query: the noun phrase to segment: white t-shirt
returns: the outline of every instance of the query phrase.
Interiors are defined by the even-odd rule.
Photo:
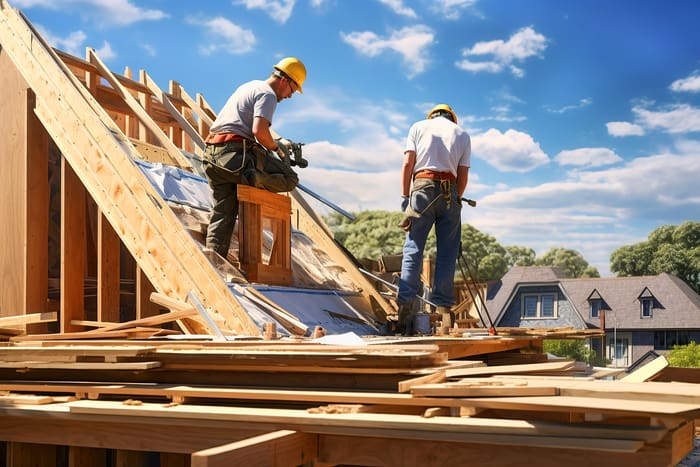
[[[416,151],[416,161],[413,173],[426,169],[441,172],[449,172],[456,176],[458,166],[470,167],[471,145],[469,134],[447,118],[441,117],[437,117],[430,119],[422,120],[413,124],[409,131],[405,151]]]
[[[214,122],[210,130],[213,133],[234,133],[251,140],[255,140],[252,131],[253,122],[255,117],[263,117],[271,123],[277,104],[277,97],[274,91],[266,81],[254,80],[240,85],[229,98]]]

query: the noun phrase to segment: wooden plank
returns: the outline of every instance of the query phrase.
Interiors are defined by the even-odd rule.
[[[97,302],[97,320],[119,322],[120,318],[120,248],[121,243],[119,237],[100,209],[98,209],[98,243]]]
[[[122,240],[159,291],[180,297],[193,290],[204,304],[215,312],[222,328],[249,335],[261,334],[250,318],[242,309],[204,255],[170,209],[164,209],[157,193],[129,158],[139,156],[105,112],[45,43],[17,13],[13,8],[3,8],[0,17],[0,40],[4,47],[38,96],[37,114],[65,156],[69,158],[95,200],[118,232]]]
[[[508,365],[489,366],[485,367],[453,369],[446,370],[446,377],[456,377],[477,376],[493,374],[510,374],[533,373],[539,373],[543,372],[567,370],[573,366],[574,362],[570,360],[542,363],[530,364]]]
[[[621,381],[628,382],[641,382],[650,380],[670,364],[665,357],[661,355],[652,361],[646,364],[629,374],[620,379]]]
[[[100,74],[118,93],[129,107],[140,119],[140,123],[146,127],[158,140],[166,149],[173,159],[177,161],[181,167],[186,168],[190,167],[189,161],[184,157],[179,149],[153,120],[147,111],[132,95],[98,57],[94,49],[88,47],[86,50],[87,57],[87,61],[96,67]],[[148,140],[142,137],[141,140]],[[150,99],[149,95],[146,99]]]
[[[400,414],[348,413],[340,416],[336,414],[312,413],[302,410],[219,406],[213,409],[205,406],[187,405],[172,406],[164,409],[161,404],[146,403],[136,406],[124,405],[119,402],[80,400],[69,404],[70,413],[90,415],[116,415],[134,417],[153,417],[190,420],[193,424],[197,421],[224,421],[240,423],[273,424],[312,433],[352,434],[359,436],[372,434],[378,436],[390,434],[398,438],[411,438],[417,434],[421,437],[448,440],[448,439],[465,441],[478,438],[479,442],[504,444],[503,436],[521,439],[522,444],[556,446],[558,442],[581,443],[590,447],[597,442],[598,449],[606,449],[604,440],[614,441],[625,440],[624,446],[607,446],[612,450],[636,451],[646,442],[660,441],[668,431],[661,427],[614,426],[581,424],[570,424],[516,420],[455,417],[438,417],[426,418]]]
[[[150,362],[128,362],[116,363],[84,362],[33,362],[29,361],[13,362],[4,362],[0,361],[0,368],[35,369],[46,369],[77,370],[126,371],[137,371],[148,370],[161,367],[161,363],[156,361]]]
[[[466,403],[475,407],[515,410],[560,411],[568,411],[582,413],[600,413],[624,415],[679,416],[690,418],[700,414],[700,406],[696,404],[675,402],[653,401],[643,404],[638,400],[627,400],[599,397],[595,398],[557,395],[555,396],[505,397],[463,399]]]
[[[115,423],[92,417],[77,419],[54,405],[37,407],[42,408],[48,407],[46,416],[27,416],[27,411],[9,407],[1,408],[3,414],[0,418],[0,439],[10,441],[30,440],[37,443],[51,445],[134,450],[136,449],[148,452],[162,452],[187,454],[238,439],[244,439],[267,430],[229,427],[224,431],[221,426],[203,425],[194,426],[173,420],[140,420],[137,424],[129,419],[122,419]],[[31,464],[17,463],[12,465],[51,465],[41,463]],[[85,467],[96,467],[92,464]]]
[[[411,394],[416,396],[445,397],[492,397],[515,396],[554,396],[558,395],[558,388],[555,386],[530,386],[526,384],[507,383],[487,384],[483,382],[476,382],[474,383],[464,382],[458,383],[430,384],[415,385],[411,389]]]
[[[155,82],[147,73],[148,72],[141,70],[140,77],[141,82],[147,86],[153,94],[156,99],[165,107],[172,117],[176,120],[191,139],[197,149],[198,149],[197,154],[201,155],[205,145],[202,137],[182,115],[175,107],[168,96]]]
[[[81,181],[65,158],[61,156],[61,275],[60,282],[61,286],[60,307],[60,332],[74,332],[80,330],[75,326],[71,324],[71,320],[84,318],[84,289],[86,250],[86,193]]]
[[[413,387],[433,383],[439,383],[445,380],[445,369],[439,370],[434,373],[425,375],[410,379],[399,382],[398,387],[398,392],[403,393],[411,391]]]
[[[320,435],[318,461],[328,465],[401,466],[452,466],[473,465],[483,467],[526,466],[550,467],[599,465],[625,467],[636,467],[640,465],[671,465],[671,449],[667,447],[645,447],[638,452],[614,452],[602,449],[597,449],[593,440],[588,447],[563,444],[554,446],[522,445],[523,441],[513,437],[504,438],[502,445],[489,445],[466,439],[457,443],[448,441],[413,439],[393,439],[378,437],[355,437],[335,435]]]
[[[33,466],[58,467],[56,460],[57,458],[57,446],[19,442],[11,442],[7,444],[7,465],[14,466],[14,465]]]
[[[35,313],[23,315],[0,317],[0,327],[9,326],[7,327],[37,323],[42,323],[55,322],[58,316],[56,312],[49,312],[45,313]]]
[[[68,446],[68,467],[107,467],[107,453],[106,449],[81,447],[77,446]]]
[[[47,311],[48,251],[45,244],[48,234],[48,141],[46,133],[34,115],[35,97],[6,52],[0,49],[0,100],[7,111],[0,114],[0,126],[5,132],[0,141],[0,153],[2,157],[2,173],[4,182],[0,188],[0,220],[3,227],[0,234],[3,240],[3,246],[0,250],[0,267],[3,271],[3,287],[0,291],[0,316],[10,316],[22,313],[38,313]]]
[[[228,467],[234,465],[243,465],[251,467],[263,467],[267,466],[284,467],[294,467],[307,464],[314,461],[316,457],[317,445],[315,435],[287,430],[279,430],[243,440],[193,453],[191,457],[191,467]]]

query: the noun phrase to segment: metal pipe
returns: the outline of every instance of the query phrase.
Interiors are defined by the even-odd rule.
[[[356,220],[355,216],[341,208],[335,204],[319,195],[314,192],[300,183],[298,183],[297,186],[300,190],[308,194],[319,201],[328,206],[334,210],[347,218],[352,221]]]

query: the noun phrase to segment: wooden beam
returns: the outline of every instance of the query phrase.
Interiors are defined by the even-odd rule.
[[[61,161],[61,266],[60,327],[60,332],[73,332],[81,330],[70,321],[84,319],[84,288],[86,257],[86,195],[85,190],[80,180],[66,159],[62,156]]]
[[[97,270],[97,321],[120,322],[120,249],[121,243],[119,237],[100,209],[98,209]]]
[[[96,54],[95,50],[87,47],[86,51],[88,62],[95,66],[102,76],[119,94],[124,100],[132,111],[139,117],[140,121],[158,140],[178,163],[181,167],[186,168],[190,167],[189,161],[183,156],[179,148],[174,144],[157,124],[153,120],[147,111],[131,94],[121,83],[99,58]],[[149,94],[146,98],[151,99]]]
[[[244,465],[248,467],[263,467],[267,466],[284,467],[294,467],[307,464],[315,460],[317,448],[316,435],[301,433],[289,430],[280,430],[239,441],[193,453],[191,457],[191,467],[228,467],[234,465]]]
[[[8,6],[0,11],[0,42],[37,95],[37,114],[47,130],[71,164],[126,246],[159,292],[182,298],[192,290],[219,322],[220,328],[247,335],[260,335],[260,331],[235,298],[193,239],[131,159],[138,158],[138,153],[104,110],[45,42],[16,11]]]
[[[57,319],[57,312],[50,312],[48,313],[35,313],[31,314],[14,316],[0,317],[0,327],[9,327],[21,325],[25,325],[35,323],[46,323],[55,322]]]

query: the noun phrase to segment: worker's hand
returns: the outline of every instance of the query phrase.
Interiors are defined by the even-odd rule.
[[[402,196],[401,207],[401,211],[404,212],[405,212],[408,206],[409,202],[409,197],[407,196]]]
[[[276,152],[280,158],[284,161],[288,163],[292,159],[291,148],[291,142],[284,138],[278,138],[275,140],[278,146]]]

